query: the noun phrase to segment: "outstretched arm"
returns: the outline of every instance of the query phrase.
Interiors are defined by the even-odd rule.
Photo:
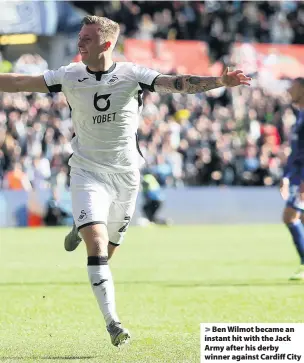
[[[43,75],[34,76],[28,75],[16,74],[13,73],[9,74],[0,74],[0,92],[9,92],[13,93],[18,92],[31,92],[48,93],[49,91],[46,85]]]
[[[241,85],[246,85],[250,86],[251,78],[244,75],[243,71],[237,70],[229,72],[228,66],[221,77],[205,77],[189,75],[160,75],[156,78],[154,86],[155,91],[161,93],[187,93],[189,94],[205,92],[213,89],[225,86],[228,87],[233,87]]]

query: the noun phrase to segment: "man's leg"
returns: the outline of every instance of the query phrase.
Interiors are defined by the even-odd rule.
[[[108,234],[106,225],[108,214],[112,199],[111,187],[108,183],[107,175],[98,175],[80,170],[72,171],[71,176],[71,185],[73,214],[76,225],[86,245],[87,251],[87,268],[90,282],[95,296],[106,323],[108,332],[110,333],[112,344],[116,346],[120,345],[126,342],[130,336],[128,331],[121,326],[116,311],[114,285],[111,272],[108,263]]]
[[[169,219],[162,218],[158,218],[157,215],[158,210],[162,207],[163,202],[159,200],[156,200],[151,202],[151,211],[150,209],[151,217],[151,221],[159,225],[168,225],[172,223]]]
[[[142,208],[143,213],[151,223],[153,218],[152,213],[152,208],[153,210],[152,204],[153,202],[149,200],[146,200]]]
[[[113,321],[119,321],[116,311],[115,302],[115,297],[113,281],[110,269],[108,263],[108,238],[107,229],[104,224],[94,224],[80,229],[80,232],[86,245],[88,260],[87,266],[89,278],[96,298],[98,302],[101,311],[102,312],[107,326]]]
[[[75,250],[78,246],[81,243],[82,239],[78,232],[78,230],[75,224],[74,220],[73,223],[72,230],[65,236],[64,245],[65,250],[70,252]],[[67,168],[68,166],[67,183],[67,187],[71,187],[71,168],[68,163]],[[71,154],[68,159],[67,162],[69,161],[73,154]],[[76,134],[72,135],[75,136],[75,135]]]
[[[110,240],[108,246],[108,260],[110,260],[112,256],[113,256],[117,249],[118,249],[119,245],[117,245],[113,243],[112,244]]]
[[[158,219],[156,218],[156,214],[158,210],[161,206],[161,201],[158,201],[156,200],[152,202],[151,210],[151,214],[152,220],[153,222],[158,223]]]
[[[87,266],[89,278],[95,296],[104,317],[107,327],[108,332],[110,333],[112,344],[118,346],[127,342],[130,337],[128,330],[123,328],[120,323],[116,310],[114,284],[108,261],[108,237],[106,225],[101,224],[96,224],[81,228],[80,232],[86,244],[88,259],[88,266]]]
[[[297,251],[300,258],[300,265],[301,263],[300,269],[290,278],[297,280],[304,279],[304,227],[301,221],[301,212],[288,205],[284,210],[283,217],[283,221],[286,225],[290,232],[295,246]]]
[[[125,174],[121,174],[111,175],[111,179],[115,190],[120,192],[116,193],[109,209],[108,218],[108,225],[107,227],[109,239],[108,248],[109,258],[111,258],[122,242],[125,234],[128,228],[135,209],[136,200],[138,192],[140,177],[139,172],[132,172]],[[129,338],[129,334],[127,330],[128,336]]]
[[[108,217],[108,224],[109,244],[108,248],[109,258],[112,257],[115,252],[123,241],[128,228],[134,213],[138,193],[140,178],[139,172],[131,172],[127,174],[127,179],[125,174],[113,176],[113,183],[120,192],[116,199],[111,204]]]

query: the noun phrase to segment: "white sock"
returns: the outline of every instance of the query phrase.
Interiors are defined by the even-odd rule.
[[[112,276],[106,257],[88,257],[88,264],[87,268],[89,277],[93,291],[105,320],[107,327],[113,320],[117,322],[119,321],[116,311],[115,296],[114,284]],[[92,259],[104,259],[103,262],[105,264],[96,264],[92,265]]]

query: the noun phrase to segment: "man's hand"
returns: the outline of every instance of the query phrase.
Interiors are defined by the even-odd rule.
[[[283,200],[287,200],[289,196],[289,179],[287,178],[283,178],[280,183],[280,193]],[[303,187],[304,189],[304,186]]]
[[[241,85],[245,85],[250,86],[250,84],[251,78],[246,76],[243,72],[242,70],[237,70],[230,72],[229,71],[229,67],[226,67],[220,79],[223,86],[229,87],[233,87]]]

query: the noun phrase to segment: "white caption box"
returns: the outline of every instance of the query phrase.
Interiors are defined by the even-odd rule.
[[[270,362],[279,363],[304,362],[304,324],[300,323],[258,323],[254,324],[240,323],[202,323],[200,328],[201,354],[201,363],[210,361],[217,362]]]

